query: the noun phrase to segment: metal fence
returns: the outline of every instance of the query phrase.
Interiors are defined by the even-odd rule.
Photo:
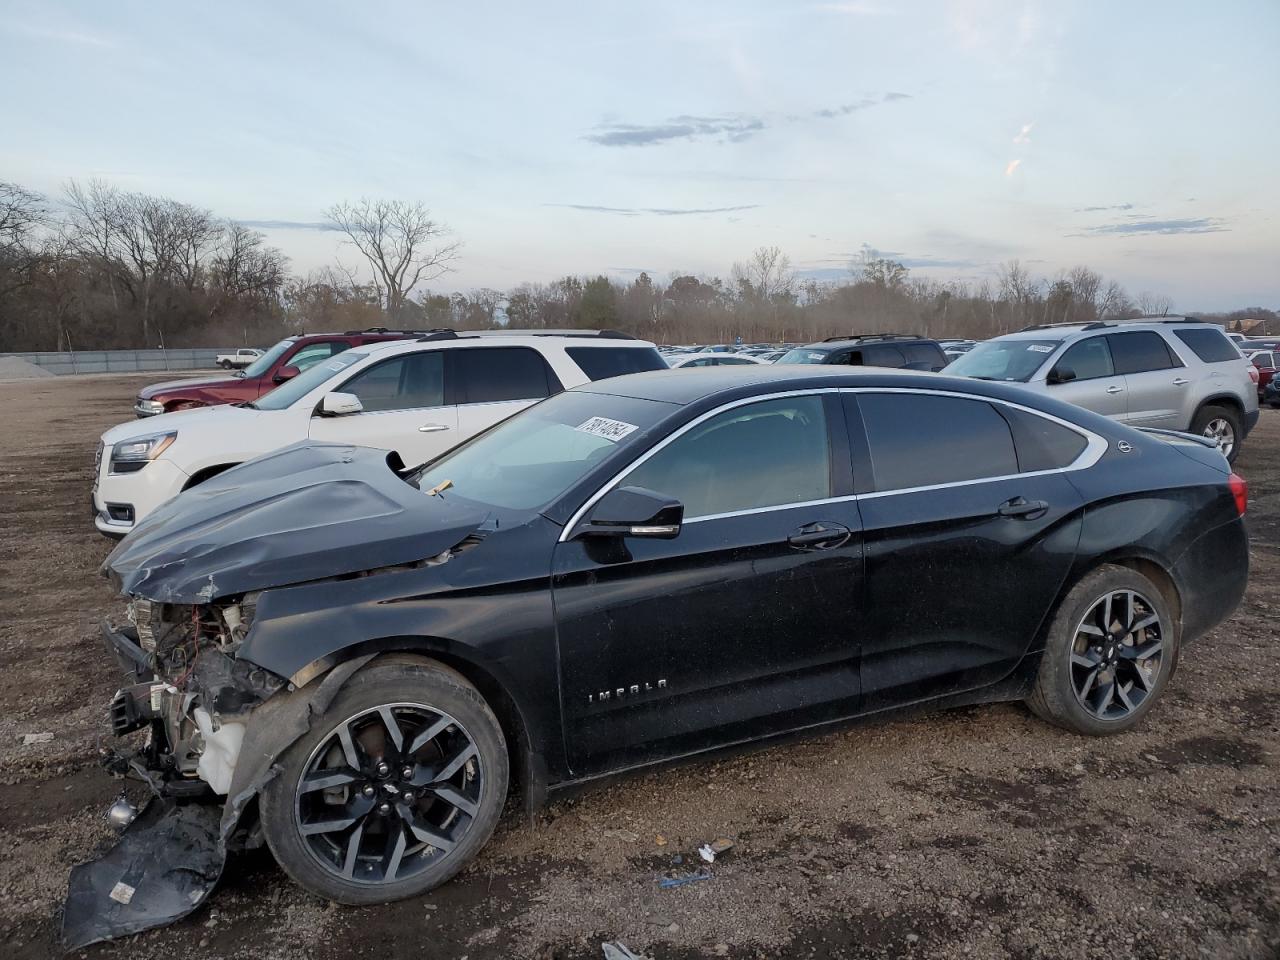
[[[0,356],[14,356],[55,374],[125,373],[176,370],[209,369],[216,367],[216,356],[221,353],[235,353],[235,348],[201,348],[196,349],[84,351],[8,353]]]

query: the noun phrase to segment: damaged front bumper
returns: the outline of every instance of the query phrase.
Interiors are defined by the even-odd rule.
[[[198,908],[215,888],[229,852],[259,843],[254,818],[246,816],[263,787],[276,775],[275,758],[309,730],[311,718],[325,710],[343,683],[372,657],[349,660],[302,690],[234,656],[235,628],[224,634],[209,631],[206,609],[178,608],[184,632],[175,640],[172,608],[157,617],[147,607],[133,613],[137,626],[119,630],[104,622],[102,637],[128,682],[112,699],[111,731],[119,737],[150,728],[144,744],[130,749],[103,749],[103,763],[112,774],[144,781],[153,797],[105,856],[72,869],[61,930],[67,950],[169,924]]]

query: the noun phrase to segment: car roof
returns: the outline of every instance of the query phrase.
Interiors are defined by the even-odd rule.
[[[1173,332],[1182,329],[1214,329],[1230,336],[1219,324],[1188,317],[1155,317],[1073,323],[1060,323],[1032,326],[992,338],[994,340],[1063,340],[1081,333],[1104,333],[1131,332],[1145,330],[1167,330]]]
[[[924,342],[932,344],[938,342],[933,339],[925,336],[892,334],[866,334],[830,338],[804,345],[796,349],[815,350],[826,350],[841,349],[846,346],[870,343],[905,344]]]
[[[571,335],[517,334],[493,333],[485,331],[471,335],[461,332],[455,337],[439,338],[425,336],[412,339],[379,340],[359,345],[353,349],[377,354],[382,356],[426,350],[464,348],[480,346],[522,346],[536,348],[549,345],[590,348],[599,347],[653,349],[652,342],[634,339],[616,339],[608,337],[588,337]]]

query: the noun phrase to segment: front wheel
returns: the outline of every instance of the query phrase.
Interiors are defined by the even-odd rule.
[[[263,791],[260,806],[266,840],[280,865],[296,882],[319,896],[353,906],[381,903],[421,894],[451,879],[489,839],[501,812],[508,784],[508,753],[500,725],[478,691],[453,671],[424,662],[380,661],[354,675],[309,732],[280,756],[281,772]]]
[[[1190,432],[1201,435],[1214,441],[1229,463],[1234,463],[1238,452],[1242,435],[1241,417],[1233,410],[1223,406],[1210,405],[1202,408],[1196,415],[1192,423]]]
[[[1071,590],[1055,614],[1028,706],[1041,718],[1080,733],[1100,736],[1122,732],[1134,727],[1151,708],[1164,689],[1176,665],[1179,647],[1177,627],[1170,609],[1159,589],[1148,578],[1126,567],[1105,565],[1089,573]]]

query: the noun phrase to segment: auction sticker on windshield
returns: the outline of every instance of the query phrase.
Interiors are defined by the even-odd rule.
[[[1054,349],[1052,346],[1040,344],[1030,344],[1027,348],[1028,351],[1032,351],[1040,353],[1051,353]]]
[[[579,431],[594,435],[615,443],[635,431],[639,427],[624,422],[598,416],[590,418],[575,428]]]

